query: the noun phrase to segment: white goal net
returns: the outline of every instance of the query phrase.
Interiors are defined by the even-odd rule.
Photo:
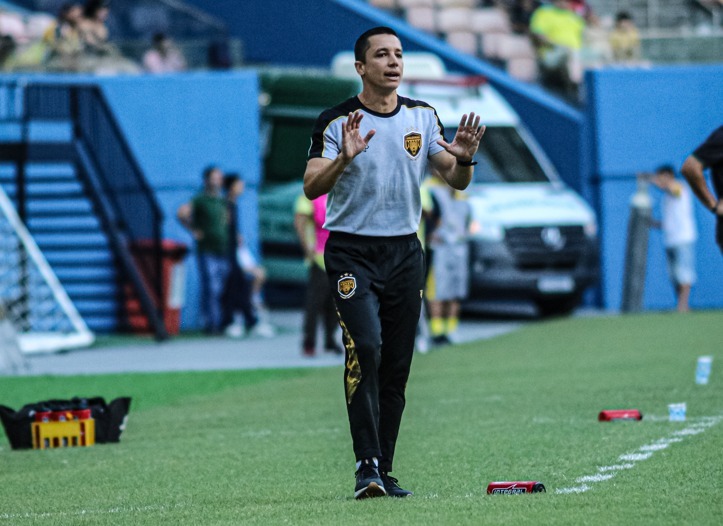
[[[94,336],[81,317],[35,242],[18,216],[12,203],[5,192],[0,187],[0,306],[4,307],[5,316],[15,329],[20,350],[25,353],[58,351],[87,346],[93,343]]]

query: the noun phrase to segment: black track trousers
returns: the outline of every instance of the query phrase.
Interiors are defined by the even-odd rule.
[[[346,356],[344,379],[348,414],[355,456],[357,460],[377,456],[382,471],[391,471],[397,437],[405,404],[405,391],[412,361],[416,329],[420,317],[424,268],[424,258],[422,248],[415,234],[391,237],[372,237],[332,232],[325,248],[325,263],[342,329]]]

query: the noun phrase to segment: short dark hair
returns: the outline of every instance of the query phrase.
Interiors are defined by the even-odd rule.
[[[632,21],[632,15],[627,11],[621,11],[617,13],[615,18],[616,22],[627,21]]]
[[[211,174],[213,172],[220,169],[218,165],[211,164],[204,168],[203,173],[203,178],[204,182],[208,181]]]
[[[223,181],[223,187],[225,192],[229,192],[235,183],[242,180],[241,176],[237,173],[229,173],[224,176]]]
[[[671,164],[664,164],[660,166],[656,169],[656,173],[660,174],[661,173],[669,173],[673,175],[675,175],[675,169],[673,165]]]
[[[357,40],[354,47],[354,55],[356,61],[364,62],[366,53],[370,46],[369,42],[369,38],[376,35],[389,34],[398,37],[397,33],[391,28],[384,26],[378,26],[364,32]]]

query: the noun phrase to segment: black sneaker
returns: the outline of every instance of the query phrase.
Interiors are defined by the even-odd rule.
[[[413,492],[404,489],[400,487],[396,478],[392,477],[387,473],[382,472],[380,476],[383,483],[386,494],[392,497],[405,497],[413,495]]]
[[[449,340],[448,336],[443,334],[444,335],[439,335],[432,338],[432,344],[435,346],[443,346],[450,345],[451,343],[450,338]]]
[[[356,483],[354,495],[355,499],[360,499],[385,496],[387,493],[374,461],[370,459],[366,459],[361,462],[360,468],[356,471]]]
[[[342,347],[337,343],[333,343],[331,344],[327,344],[325,347],[325,352],[337,355],[343,355],[344,351]]]

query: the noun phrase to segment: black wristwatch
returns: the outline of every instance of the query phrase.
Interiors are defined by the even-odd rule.
[[[717,215],[717,211],[718,205],[720,202],[720,200],[710,208],[711,212],[715,215]]]
[[[474,166],[478,164],[479,163],[473,160],[467,161],[461,161],[457,157],[456,162],[458,166],[466,167],[470,167]]]

